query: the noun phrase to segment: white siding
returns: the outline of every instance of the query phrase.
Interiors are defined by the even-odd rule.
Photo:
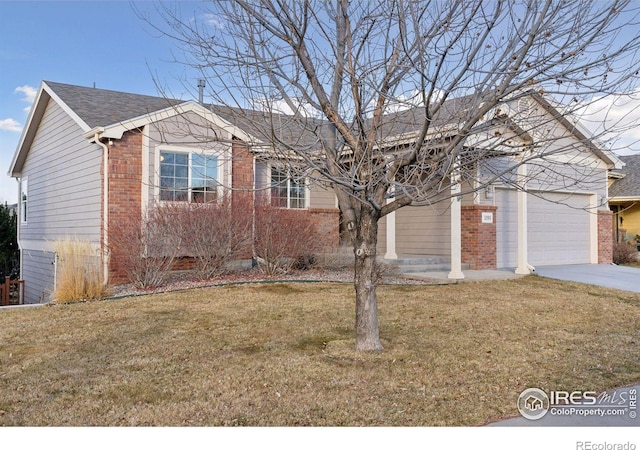
[[[53,287],[54,272],[53,253],[44,249],[48,248],[50,242],[66,237],[74,237],[96,243],[100,243],[100,227],[102,199],[101,167],[102,151],[100,146],[88,143],[82,136],[83,130],[51,99],[47,107],[24,164],[21,177],[28,179],[27,223],[19,223],[20,247],[22,251],[22,277],[25,281],[25,301],[30,304],[48,300]]]
[[[20,239],[28,241],[48,241],[67,236],[75,236],[79,239],[100,242],[101,195],[102,188],[100,171],[102,158],[101,149],[98,145],[90,144],[82,136],[82,130],[56,103],[50,101],[24,164],[22,175],[28,178],[28,207],[27,224],[21,224]]]
[[[54,253],[45,251],[33,250],[26,249],[22,251],[22,264],[21,269],[22,273],[22,277],[25,281],[25,295],[24,302],[27,304],[35,304],[48,302],[54,286]]]

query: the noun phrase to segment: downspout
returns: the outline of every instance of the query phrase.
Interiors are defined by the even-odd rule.
[[[23,261],[23,250],[21,242],[21,228],[22,220],[21,222],[22,214],[22,177],[15,177],[16,181],[18,185],[18,206],[16,210],[17,215],[16,220],[17,220],[16,227],[17,231],[16,235],[16,239],[18,244],[19,253],[20,279],[24,279],[23,276],[23,270],[24,266]]]
[[[106,287],[108,283],[109,275],[109,260],[108,237],[109,199],[109,185],[108,181],[109,177],[108,164],[109,156],[108,145],[101,141],[100,132],[96,132],[93,140],[102,148],[103,152],[103,222],[102,226],[103,232],[102,252],[103,274],[103,283]]]

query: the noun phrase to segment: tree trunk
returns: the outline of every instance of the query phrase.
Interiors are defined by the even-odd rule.
[[[379,332],[376,289],[377,276],[376,261],[376,253],[378,218],[376,213],[363,211],[363,215],[358,224],[358,239],[354,242],[355,264],[354,282],[356,295],[356,350],[365,351],[379,351],[383,349],[379,337]]]

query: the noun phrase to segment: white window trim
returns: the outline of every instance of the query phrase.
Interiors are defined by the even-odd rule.
[[[287,178],[287,204],[286,209],[304,210],[310,208],[310,186],[309,177],[304,178],[305,191],[304,208],[291,208],[291,188],[290,184],[291,182],[291,178],[289,175]],[[269,201],[271,204],[272,173],[273,169],[279,170],[283,170],[277,163],[267,162],[267,171],[268,191]],[[290,173],[288,169],[287,168],[287,172]]]
[[[204,150],[196,147],[169,145],[160,145],[155,147],[154,164],[154,189],[153,193],[155,202],[164,204],[175,203],[185,203],[181,201],[160,200],[160,152],[183,153],[189,155],[189,165],[188,180],[189,190],[187,203],[191,203],[191,181],[192,183],[191,163],[193,154],[199,154],[209,156],[215,156],[218,158],[217,189],[218,199],[224,194],[224,188],[226,185],[226,180],[230,179],[228,158],[226,156],[228,152],[225,150]]]
[[[24,225],[28,224],[28,217],[30,198],[29,200],[28,181],[28,177],[23,177],[20,182],[20,200],[19,205],[20,223]],[[24,194],[26,194],[26,201],[22,199]],[[27,207],[25,209],[25,203]]]

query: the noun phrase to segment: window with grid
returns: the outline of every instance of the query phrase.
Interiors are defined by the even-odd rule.
[[[218,178],[218,156],[196,153],[160,151],[160,201],[182,201],[196,203],[202,203],[211,202],[217,200]]]
[[[306,207],[306,185],[304,180],[297,180],[291,177],[288,170],[271,167],[271,204],[278,207],[296,209],[302,209]]]

